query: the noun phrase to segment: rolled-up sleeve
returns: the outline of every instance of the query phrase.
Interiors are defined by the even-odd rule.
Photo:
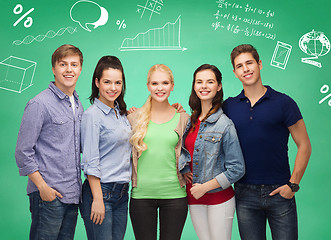
[[[231,184],[236,182],[244,175],[245,171],[245,165],[243,156],[240,145],[234,125],[230,124],[226,129],[223,135],[223,147],[225,159],[224,161],[226,170],[222,173],[217,176],[216,179],[223,189],[225,189],[231,185]]]
[[[22,176],[26,176],[35,172],[39,170],[38,164],[35,158],[35,147],[43,125],[44,117],[44,110],[42,104],[32,101],[31,101],[26,105],[22,119],[21,125],[19,130],[15,152],[15,156],[17,165],[19,169],[19,174]]]
[[[87,175],[92,175],[96,177],[101,178],[100,162],[99,145],[100,128],[98,123],[92,113],[84,112],[82,117],[81,126],[81,136],[82,156],[82,160],[81,165],[83,172]]]

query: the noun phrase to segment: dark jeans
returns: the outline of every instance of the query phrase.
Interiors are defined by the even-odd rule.
[[[187,198],[167,199],[135,199],[131,198],[130,203],[129,211],[135,237],[136,240],[157,240],[157,220],[159,214],[160,224],[160,240],[179,240],[181,236],[184,225],[186,220],[188,208],[187,205]]]
[[[84,221],[88,239],[91,240],[123,240],[125,233],[127,224],[128,206],[128,192],[129,184],[107,183],[101,183],[101,186],[103,195],[103,199],[105,207],[105,217],[101,225],[93,223],[90,218],[91,212],[91,207],[93,200],[93,196],[88,181],[86,180],[83,185],[82,194],[82,203],[80,207],[81,214]]]
[[[43,201],[40,197],[39,191],[29,194],[31,216],[32,220],[30,232],[30,240],[70,240],[74,238],[76,224],[77,222],[78,208],[78,204],[67,204],[60,202],[57,198],[50,202]]]
[[[281,185],[259,185],[239,184],[235,184],[236,204],[236,210],[240,235],[243,240],[266,240],[266,220],[268,220],[270,227],[273,240],[294,240],[298,239],[298,232],[297,215],[295,198],[289,199],[285,199],[279,194],[272,196],[268,196],[272,191]]]

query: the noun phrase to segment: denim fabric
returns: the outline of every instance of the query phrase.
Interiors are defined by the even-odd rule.
[[[57,198],[50,202],[43,201],[40,197],[40,193],[38,191],[29,194],[30,204],[30,210],[32,218],[30,233],[30,240],[72,240],[74,237],[77,220],[78,210],[78,204],[67,204],[60,202]]]
[[[239,180],[244,175],[245,169],[244,161],[236,131],[232,122],[223,112],[221,107],[217,112],[208,117],[205,122],[201,122],[197,137],[195,143],[195,147],[193,155],[193,183],[204,183],[215,178],[222,187],[209,192],[216,192],[228,188],[233,183]],[[179,159],[179,170],[183,173],[190,172],[189,163],[191,160],[190,154],[184,146],[186,137],[191,127],[191,122],[189,121],[183,136],[181,155]]]
[[[125,234],[127,222],[128,206],[128,192],[129,184],[105,183],[101,183],[101,186],[103,195],[103,199],[105,207],[105,217],[103,222],[101,225],[93,223],[90,219],[91,211],[91,207],[93,200],[92,193],[87,179],[83,184],[82,197],[82,202],[80,208],[81,214],[84,221],[88,239],[91,240],[123,240]]]
[[[186,196],[185,198],[163,199],[138,199],[130,198],[130,216],[135,237],[136,240],[157,240],[157,231],[158,219],[159,217],[160,240],[180,240],[182,232],[186,220],[188,209]]]
[[[298,239],[298,232],[297,215],[295,198],[289,199],[285,199],[279,194],[272,196],[268,195],[281,185],[256,185],[240,184],[235,184],[236,204],[236,210],[240,235],[242,240],[266,240],[266,221],[268,220],[272,235],[273,240],[294,240]]]

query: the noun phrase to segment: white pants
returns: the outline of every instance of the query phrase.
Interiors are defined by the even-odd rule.
[[[235,196],[229,200],[221,204],[215,205],[189,205],[189,209],[192,222],[194,228],[199,240],[230,240],[231,238],[233,220],[235,209]]]

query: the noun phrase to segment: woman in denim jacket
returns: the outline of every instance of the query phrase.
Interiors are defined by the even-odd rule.
[[[239,180],[244,174],[244,162],[243,157],[235,128],[231,120],[222,112],[223,97],[223,93],[221,81],[222,77],[221,73],[215,65],[204,64],[195,71],[189,103],[193,113],[184,133],[183,138],[182,150],[179,162],[179,170],[183,174],[187,184],[186,188],[190,214],[194,228],[200,240],[231,239],[232,225],[235,208],[235,203],[234,192],[231,184]]]

